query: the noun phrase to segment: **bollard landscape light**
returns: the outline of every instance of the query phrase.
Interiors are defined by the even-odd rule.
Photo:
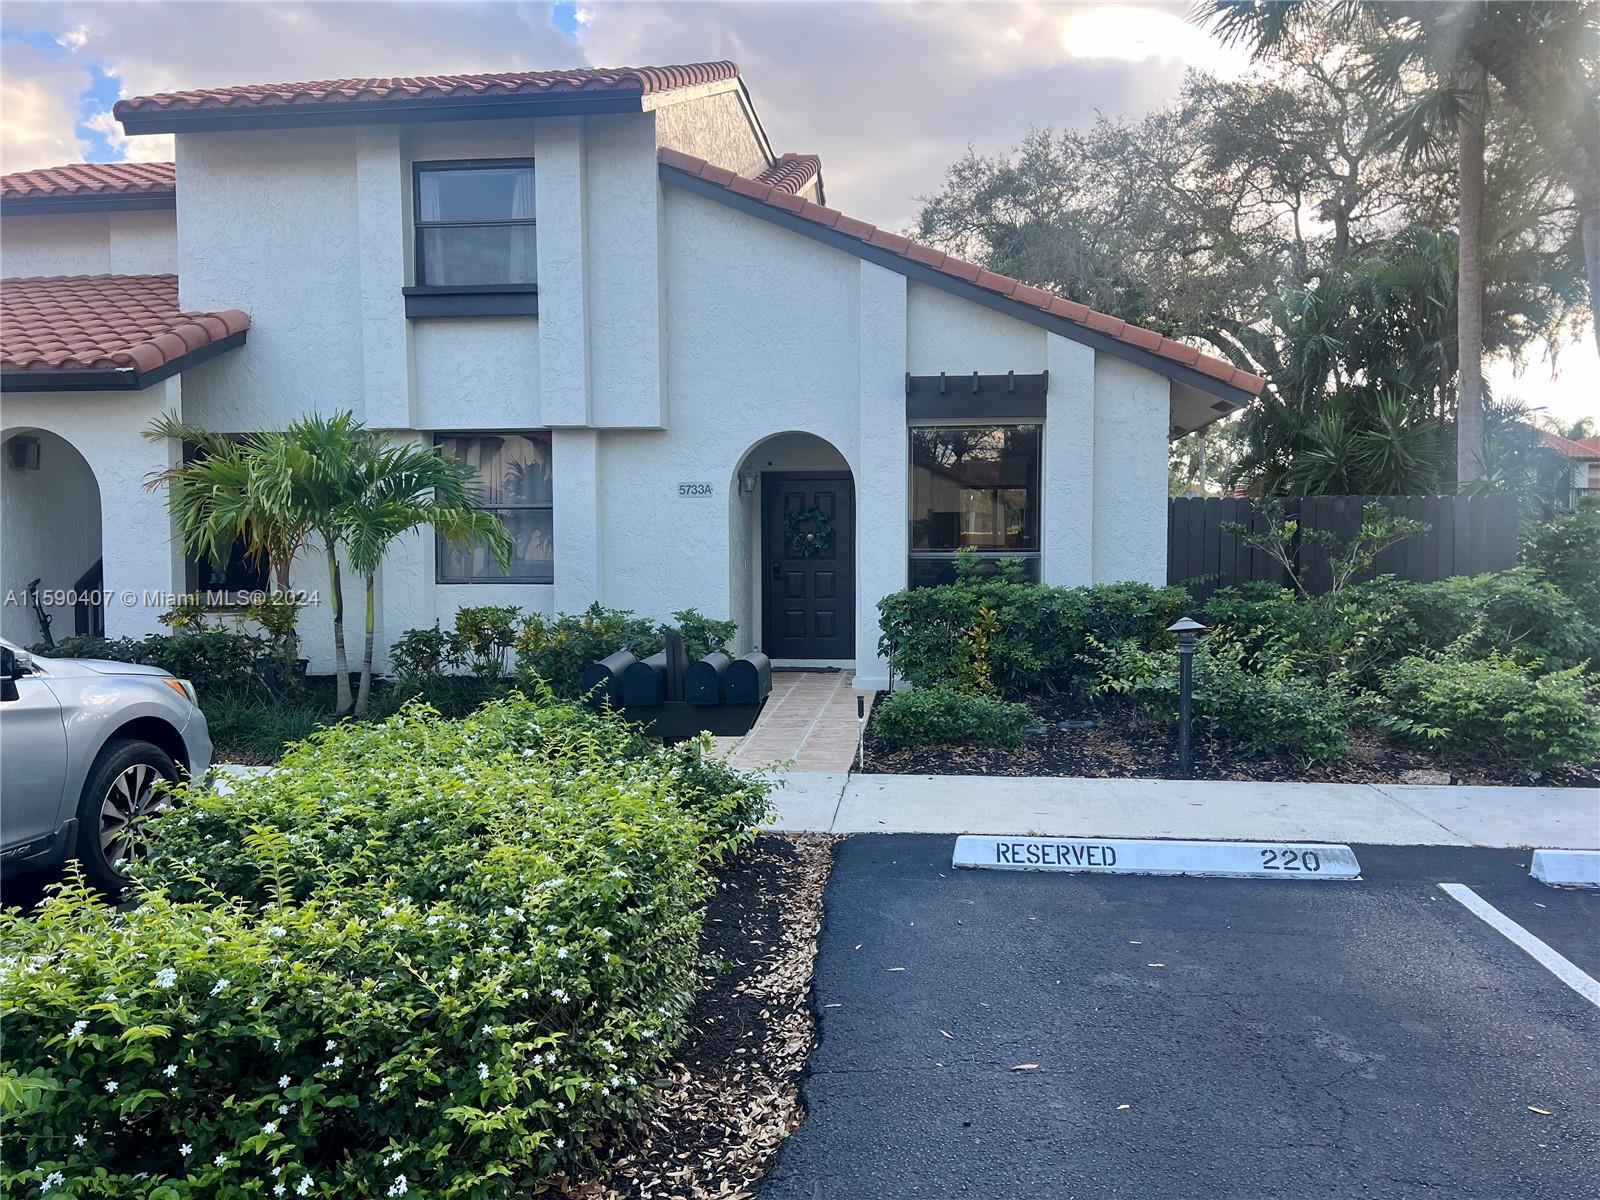
[[[1180,773],[1185,777],[1191,776],[1192,770],[1191,715],[1192,673],[1192,659],[1197,634],[1205,631],[1205,626],[1189,617],[1183,617],[1168,627],[1168,631],[1177,634],[1179,658],[1180,705],[1179,726],[1179,761]]]
[[[866,726],[865,696],[857,693],[858,725],[858,769],[864,770],[864,741]]]

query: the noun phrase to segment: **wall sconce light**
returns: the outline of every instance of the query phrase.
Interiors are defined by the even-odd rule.
[[[40,470],[41,461],[40,442],[38,438],[27,436],[15,436],[6,443],[10,464],[15,470]]]
[[[739,471],[739,490],[741,494],[754,494],[759,490],[760,472],[753,470]]]

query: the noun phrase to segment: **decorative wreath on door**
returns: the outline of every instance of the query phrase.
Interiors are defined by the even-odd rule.
[[[831,549],[833,544],[834,531],[827,515],[819,508],[812,507],[789,511],[785,516],[785,536],[790,557],[808,558]]]

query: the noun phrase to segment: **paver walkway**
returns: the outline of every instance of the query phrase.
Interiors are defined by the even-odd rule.
[[[776,670],[773,674],[773,690],[758,722],[743,739],[732,745],[728,755],[731,765],[745,770],[761,769],[793,759],[793,769],[802,772],[848,772],[856,755],[858,726],[856,694],[852,687],[854,674],[848,671],[825,672]],[[869,713],[872,696],[865,696]]]

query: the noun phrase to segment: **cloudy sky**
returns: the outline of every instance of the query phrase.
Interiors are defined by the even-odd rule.
[[[1247,68],[1242,59],[1184,21],[1184,3],[637,3],[608,0],[586,3],[56,3],[6,3],[0,33],[0,164],[6,172],[73,161],[171,158],[170,140],[160,137],[125,139],[109,113],[117,97],[195,87],[337,78],[649,64],[728,58],[737,61],[776,149],[822,154],[830,204],[881,226],[903,228],[968,145],[985,152],[1008,150],[1032,126],[1083,127],[1097,115],[1134,117],[1172,98],[1189,65],[1232,75]],[[1591,341],[1562,349],[1556,380],[1548,363],[1534,362],[1520,379],[1496,372],[1497,393],[1516,395],[1565,415],[1593,414],[1600,406],[1600,366]]]

